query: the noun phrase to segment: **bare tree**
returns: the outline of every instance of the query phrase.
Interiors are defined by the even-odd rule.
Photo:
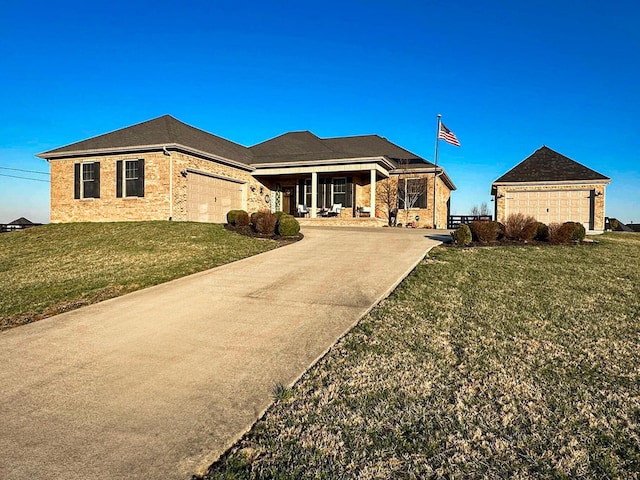
[[[488,206],[486,202],[482,202],[482,203],[479,208],[476,204],[473,206],[470,213],[473,216],[486,216],[490,215],[489,212]]]
[[[426,178],[409,178],[407,171],[410,163],[408,159],[403,159],[398,162],[398,167],[401,173],[398,178],[397,194],[398,200],[398,208],[404,210],[405,226],[408,222],[409,214],[409,210],[418,206],[421,199],[426,196]]]
[[[388,225],[392,227],[392,212],[397,212],[397,204],[398,200],[397,193],[397,181],[389,177],[376,183],[376,193],[377,201],[382,206],[388,221]]]

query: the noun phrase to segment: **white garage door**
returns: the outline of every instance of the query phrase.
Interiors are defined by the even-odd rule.
[[[187,220],[199,222],[222,223],[226,223],[226,215],[230,209],[242,209],[242,184],[228,180],[209,176],[189,171],[187,178]]]
[[[508,192],[506,196],[506,216],[515,213],[521,213],[529,215],[546,224],[573,221],[581,223],[588,229],[590,222],[590,207],[591,203],[589,190],[553,190],[549,191],[530,191]]]

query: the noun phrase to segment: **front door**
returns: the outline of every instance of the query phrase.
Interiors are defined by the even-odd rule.
[[[294,187],[283,187],[283,198],[282,211],[293,216],[295,213],[294,191],[295,191]]]

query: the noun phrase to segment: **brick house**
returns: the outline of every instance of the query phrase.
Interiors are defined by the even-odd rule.
[[[491,190],[495,204],[495,219],[503,222],[510,214],[519,213],[529,215],[546,224],[573,221],[582,223],[588,231],[599,232],[604,231],[605,213],[605,187],[610,183],[611,179],[543,145],[542,147],[492,183]]]
[[[367,215],[381,219],[387,219],[389,202],[381,199],[381,192],[388,192],[391,184],[396,197],[400,194],[400,209],[406,202],[411,220],[418,216],[417,226],[433,226],[434,179],[436,183],[437,224],[446,225],[450,194],[456,188],[443,169],[376,135],[321,139],[310,132],[291,132],[250,147],[245,147],[183,123],[166,114],[161,117],[36,155],[51,163],[51,222],[159,220],[193,221],[223,223],[230,209],[284,211],[295,215],[302,211],[311,219],[319,217],[335,204],[342,204],[339,218],[352,218]]]

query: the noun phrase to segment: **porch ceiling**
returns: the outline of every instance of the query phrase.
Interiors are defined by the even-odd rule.
[[[304,175],[331,173],[344,175],[357,172],[369,172],[374,169],[380,177],[381,176],[384,178],[389,177],[389,171],[377,163],[344,163],[337,165],[317,165],[305,166],[273,167],[269,168],[263,167],[257,167],[252,174],[257,177],[262,176],[287,176]]]

